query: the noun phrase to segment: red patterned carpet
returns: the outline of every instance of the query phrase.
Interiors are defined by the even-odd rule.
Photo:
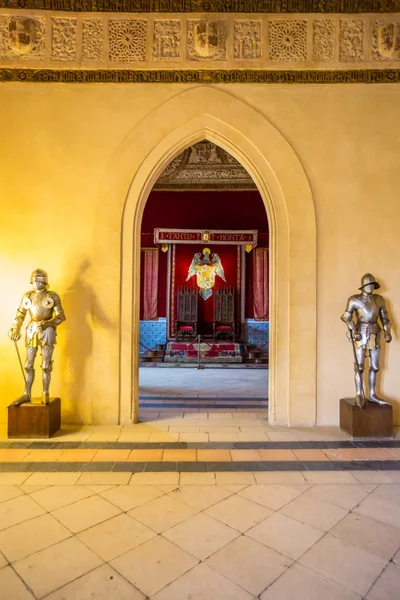
[[[242,363],[242,349],[241,344],[226,342],[210,342],[212,343],[202,342],[199,344],[195,342],[170,342],[166,344],[164,356],[164,362],[185,363],[193,363],[197,362],[200,354],[200,360],[204,363]]]

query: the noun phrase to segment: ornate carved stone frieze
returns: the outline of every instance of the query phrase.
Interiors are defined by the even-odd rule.
[[[44,59],[45,47],[45,19],[41,17],[0,16],[0,58],[32,60],[40,60]]]
[[[335,25],[332,19],[316,19],[313,23],[313,59],[318,62],[327,61],[333,61],[335,56]]]
[[[11,82],[106,83],[179,83],[222,84],[226,83],[267,84],[327,84],[346,83],[351,84],[400,83],[400,69],[389,69],[315,70],[264,70],[260,69],[202,70],[185,69],[179,70],[103,69],[56,69],[0,68],[0,82]]]
[[[90,19],[84,18],[82,22],[82,59],[85,61],[103,61],[104,59],[103,55],[104,49],[104,25],[102,19]]]
[[[260,20],[234,20],[234,59],[256,59],[261,57],[262,37],[261,39],[262,24]]]
[[[351,20],[341,20],[340,25],[340,38],[339,55],[340,61],[346,62],[351,61],[362,61],[364,57],[364,21],[361,19],[355,19]]]
[[[372,35],[372,55],[374,60],[379,61],[400,60],[400,21],[389,21],[391,22],[375,20],[373,24]]]
[[[109,22],[109,57],[112,62],[143,62],[146,58],[146,41],[147,21],[134,19],[111,19]]]
[[[226,60],[227,44],[227,22],[222,20],[188,20],[187,47],[187,56],[189,61]]]
[[[156,19],[154,22],[153,43],[153,58],[156,60],[180,60],[181,56],[180,43],[181,45],[181,21],[176,19],[174,20],[160,20]]]
[[[285,64],[292,70],[313,69],[342,69],[347,62],[359,69],[374,68],[379,60],[381,69],[400,66],[400,14],[378,18],[377,15],[350,16],[346,18],[338,14],[324,17],[301,15],[286,17],[279,15],[251,17],[228,16],[223,19],[217,14],[195,18],[177,15],[170,19],[166,18],[143,17],[139,14],[122,16],[99,14],[95,16],[39,13],[26,15],[22,12],[4,14],[0,13],[0,66],[16,67],[18,62],[26,60],[43,60],[45,67],[57,67],[57,62],[64,62],[71,70],[99,63],[110,69],[127,64],[133,69],[159,69],[161,63],[172,70],[175,62],[183,69],[219,67],[225,71],[252,66],[273,70]],[[201,77],[205,83],[211,77],[205,72]],[[46,52],[46,44],[51,46]]]
[[[66,62],[75,60],[76,56],[76,18],[57,18],[59,17],[51,19],[52,39],[51,53],[53,60]]]
[[[16,8],[60,11],[91,12],[150,13],[154,12],[171,13],[310,13],[339,13],[343,14],[364,13],[387,13],[400,12],[400,0],[0,0],[0,8]]]
[[[270,59],[278,62],[301,61],[307,59],[307,21],[303,20],[271,20],[269,23],[269,45]]]
[[[255,185],[251,177],[237,160],[218,146],[208,141],[202,141],[185,150],[169,164],[160,176],[155,185],[155,189],[255,189]]]

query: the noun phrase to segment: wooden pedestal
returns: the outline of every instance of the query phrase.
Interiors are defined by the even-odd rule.
[[[367,438],[372,437],[377,438],[381,437],[386,438],[393,438],[393,417],[391,405],[382,405],[368,402],[366,406],[362,409],[356,405],[354,398],[342,398],[340,401],[340,428],[349,434],[353,437]]]
[[[55,434],[61,427],[61,401],[59,397],[51,400],[48,405],[27,403],[22,404],[19,406],[8,406],[8,438],[49,438]]]

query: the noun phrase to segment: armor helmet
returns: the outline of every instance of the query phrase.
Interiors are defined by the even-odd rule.
[[[361,281],[361,285],[359,289],[362,290],[365,286],[370,285],[374,285],[374,289],[378,289],[380,288],[380,284],[376,281],[374,276],[370,273],[366,273],[362,278]]]
[[[30,280],[31,285],[34,281],[39,281],[48,284],[48,276],[46,272],[44,270],[40,269],[36,269],[32,272]]]

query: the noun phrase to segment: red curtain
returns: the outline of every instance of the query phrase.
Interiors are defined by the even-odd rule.
[[[158,288],[159,266],[159,252],[158,248],[145,248],[141,250],[144,254],[143,269],[144,267],[143,288],[143,320],[158,320]]]
[[[257,248],[253,250],[253,297],[254,319],[257,321],[267,321],[269,317],[269,289],[268,256],[268,248]]]

